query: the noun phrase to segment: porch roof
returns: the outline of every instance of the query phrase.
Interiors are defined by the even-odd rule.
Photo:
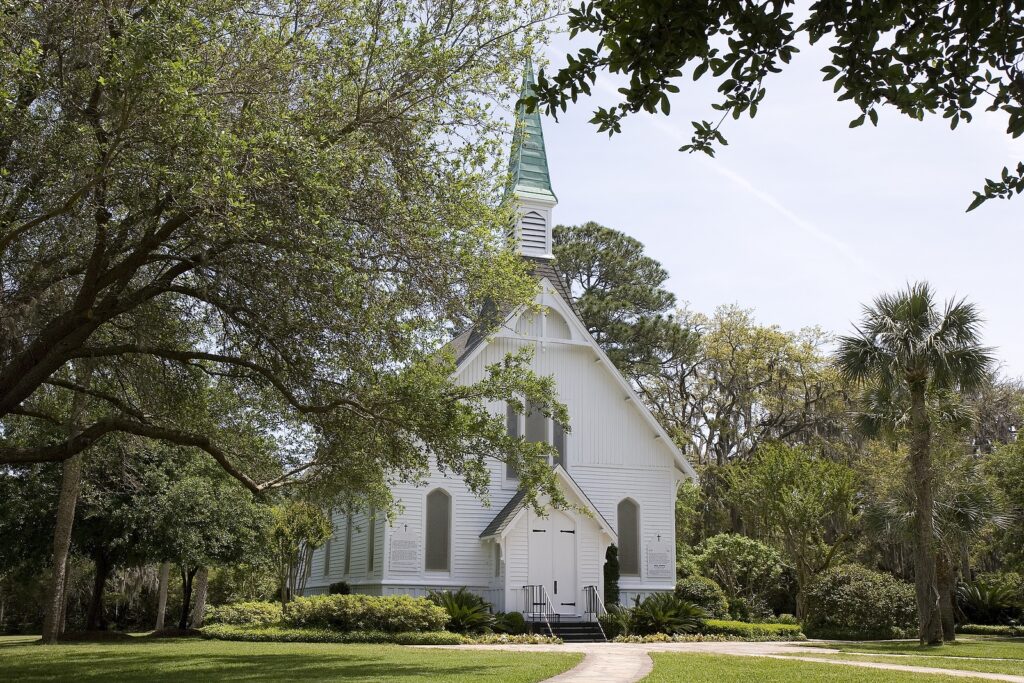
[[[512,524],[520,513],[525,509],[525,491],[520,489],[498,513],[481,533],[479,537],[484,539],[502,535],[506,528]],[[616,532],[577,483],[562,466],[558,464],[555,468],[555,473],[590,513],[596,523],[614,542],[618,542]]]

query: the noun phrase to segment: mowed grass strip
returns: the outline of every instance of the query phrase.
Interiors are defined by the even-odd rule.
[[[859,642],[833,641],[807,644],[812,647],[823,647],[837,649],[844,652],[853,652],[884,655],[908,655],[954,657],[975,657],[1019,660],[1024,661],[1024,638],[977,636],[959,636],[957,641],[937,646],[922,646],[916,641],[876,641]]]
[[[727,683],[743,681],[755,681],[759,683],[857,683],[964,683],[983,679],[884,670],[837,664],[742,656],[662,653],[651,653],[655,668],[643,683]]]
[[[936,668],[1024,676],[1024,662],[1017,660],[985,659],[973,659],[961,656],[957,657],[906,655],[867,655],[850,652],[842,654],[809,654],[817,659],[848,661],[859,662],[871,662],[907,666],[929,667]],[[809,656],[805,654],[799,656]]]
[[[169,640],[140,638],[129,642],[89,643],[43,646],[26,638],[0,638],[0,679],[23,681],[144,681],[148,683],[166,683],[233,680],[286,681],[422,682],[465,683],[476,681],[500,681],[504,683],[535,683],[574,667],[583,657],[575,653],[536,653],[434,650],[385,645],[348,645],[288,643],[251,643],[180,639]]]

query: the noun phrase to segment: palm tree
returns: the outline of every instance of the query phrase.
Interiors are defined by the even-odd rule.
[[[909,432],[910,480],[915,500],[914,533],[914,571],[921,643],[942,643],[940,596],[937,585],[935,510],[931,448],[931,426],[927,407],[929,396],[945,390],[971,391],[983,382],[992,363],[991,351],[979,344],[980,315],[976,307],[962,299],[947,301],[944,310],[938,310],[932,288],[924,282],[909,285],[905,291],[878,296],[871,306],[865,306],[861,323],[854,335],[840,337],[836,363],[844,377],[851,382],[872,385],[893,395],[904,394],[909,398]]]

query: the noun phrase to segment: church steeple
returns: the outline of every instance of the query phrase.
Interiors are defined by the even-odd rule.
[[[509,167],[510,181],[509,190],[515,195],[519,210],[519,217],[510,235],[521,254],[537,258],[552,259],[552,228],[551,211],[558,201],[552,190],[539,110],[527,112],[525,104],[520,104],[517,109],[515,129]],[[532,63],[528,58],[524,71],[521,97],[527,97],[533,94],[534,77]]]

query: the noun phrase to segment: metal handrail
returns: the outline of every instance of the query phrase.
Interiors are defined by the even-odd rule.
[[[602,613],[607,614],[607,610],[600,593],[599,588],[595,585],[589,585],[584,587],[584,591],[586,595],[586,613],[594,614],[600,631],[605,641],[608,641],[607,636],[603,629],[599,618]]]
[[[526,614],[531,616],[540,615],[550,635],[554,638],[554,633],[548,616],[548,612],[554,612],[545,586],[543,584],[523,585],[524,601],[524,606],[528,608]],[[532,608],[540,607],[539,611],[534,611]],[[537,602],[536,598],[540,598],[540,602]]]

